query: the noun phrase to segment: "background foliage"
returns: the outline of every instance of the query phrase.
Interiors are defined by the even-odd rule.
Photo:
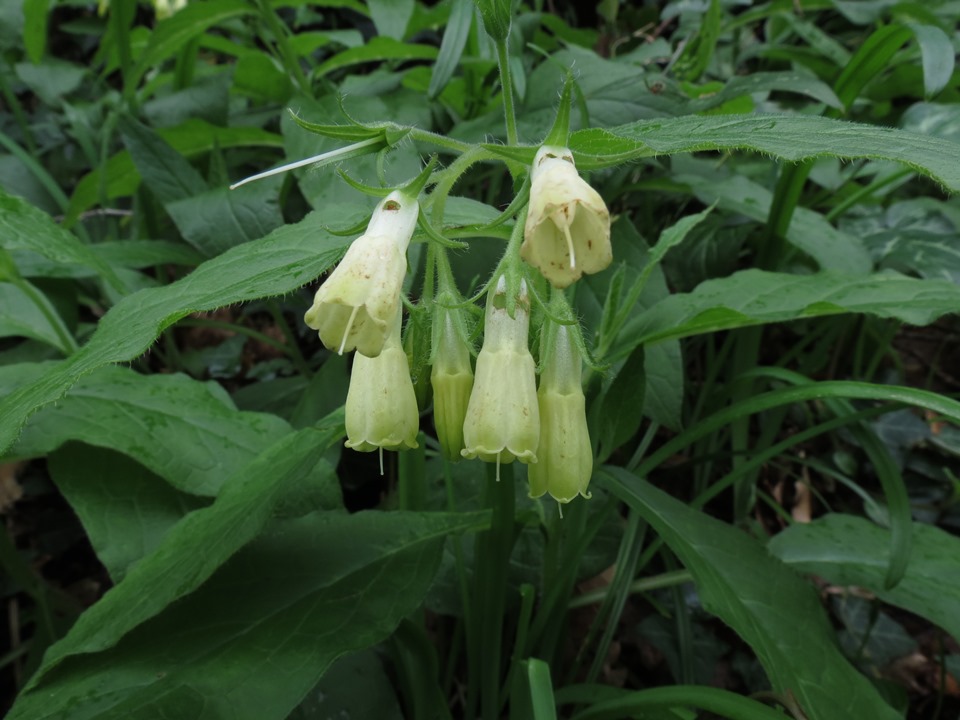
[[[948,718],[960,711],[960,416],[956,312],[960,299],[960,75],[955,68],[960,10],[954,2],[802,0],[555,4],[457,0],[191,0],[181,8],[116,0],[98,7],[80,0],[18,0],[0,4],[0,505],[7,648],[0,662],[9,718],[613,718]],[[422,409],[420,449],[389,456],[383,478],[374,457],[341,451],[349,361],[325,350],[301,319],[319,279],[338,261],[377,201],[357,187],[392,188],[416,176],[431,152],[441,160],[421,203],[438,231],[469,246],[450,255],[459,290],[469,297],[487,282],[515,222],[515,183],[554,124],[570,77],[569,148],[613,212],[614,266],[579,282],[570,296],[597,366],[583,375],[595,466],[591,498],[565,507],[528,498],[521,465],[496,484],[479,463],[446,463],[436,450],[427,389],[429,340],[414,312],[405,337]],[[242,177],[361,141],[369,151],[228,190]],[[421,299],[430,236],[420,231],[410,247],[406,292]]]

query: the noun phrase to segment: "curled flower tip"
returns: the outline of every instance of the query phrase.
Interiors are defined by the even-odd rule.
[[[340,354],[355,349],[370,358],[380,355],[391,322],[399,307],[403,280],[407,269],[406,251],[416,224],[418,209],[416,200],[396,191],[386,197],[375,209],[365,234],[353,241],[341,262],[317,291],[312,305],[305,315],[306,324],[317,331],[325,347]]]
[[[532,167],[529,210],[524,227],[524,241],[521,247],[521,255],[526,262],[539,269],[551,284],[559,288],[567,287],[586,273],[596,273],[606,268],[612,260],[609,211],[600,195],[578,175],[570,149],[543,145],[537,153]]]

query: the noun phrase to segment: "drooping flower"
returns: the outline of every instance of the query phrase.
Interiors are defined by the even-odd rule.
[[[306,324],[317,331],[325,347],[339,353],[356,349],[370,359],[380,354],[393,319],[400,305],[400,295],[406,270],[406,251],[415,228],[419,210],[416,200],[395,190],[383,200],[374,211],[365,234],[353,241],[341,262],[317,291],[312,306],[305,315]]]
[[[397,308],[382,350],[376,357],[371,358],[358,351],[355,355],[345,407],[347,440],[345,446],[365,453],[377,449],[397,450],[418,447],[417,438],[419,426],[419,414],[407,358],[401,344],[401,309]]]
[[[464,336],[457,310],[446,308],[438,304],[435,311],[433,337],[434,355],[431,374],[434,408],[434,424],[443,454],[450,461],[459,461],[464,445],[464,422],[474,381],[469,348]]]
[[[541,272],[553,286],[564,289],[585,274],[596,273],[606,268],[612,261],[609,212],[602,198],[577,172],[572,154],[568,148],[542,146],[536,155],[531,171],[530,203],[524,230],[524,241],[521,247],[521,257]]]
[[[543,366],[537,396],[541,420],[537,464],[529,466],[528,473],[531,497],[539,497],[547,492],[560,503],[568,503],[579,494],[589,499],[587,489],[592,473],[593,460],[585,409],[585,400],[581,384],[582,362],[571,332],[567,326],[560,325],[551,327],[545,334],[542,347]]]
[[[534,362],[528,348],[529,304],[525,282],[522,280],[513,318],[509,315],[506,306],[506,280],[501,275],[494,292],[488,293],[483,344],[477,360],[475,381],[470,397],[463,429],[464,445],[463,456],[498,463],[511,463],[515,458],[525,463],[536,463],[540,429],[540,420],[536,395]]]

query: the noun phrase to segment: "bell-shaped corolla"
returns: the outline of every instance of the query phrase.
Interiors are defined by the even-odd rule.
[[[438,304],[435,309],[433,335],[433,360],[431,374],[434,409],[434,424],[443,454],[447,459],[454,462],[460,460],[464,444],[464,422],[474,381],[474,375],[471,365],[471,354],[458,310],[444,307]]]
[[[494,290],[488,293],[486,309],[483,344],[476,363],[476,375],[463,427],[464,449],[461,454],[465,457],[500,463],[511,463],[515,458],[525,463],[537,463],[537,449],[540,433],[540,420],[536,394],[535,365],[528,348],[529,304],[525,281],[521,282],[513,318],[507,311],[505,278],[501,275]]]
[[[361,352],[355,354],[345,407],[346,447],[365,452],[378,449],[395,450],[416,448],[419,425],[419,414],[407,357],[401,345],[401,309],[397,308],[381,352],[375,358],[368,357]]]
[[[559,288],[565,288],[585,274],[596,273],[608,267],[612,260],[609,212],[602,198],[577,172],[572,154],[568,148],[544,146],[537,153],[532,167],[529,208],[524,228],[524,240],[521,247],[521,256],[529,264],[537,268],[552,285]]]
[[[544,335],[542,350],[542,368],[539,388],[537,394],[541,420],[537,464],[529,466],[528,475],[531,497],[541,497],[545,492],[561,503],[569,502],[578,495],[590,498],[587,488],[592,474],[593,460],[585,409],[585,400],[581,385],[582,361],[569,327],[561,325],[552,325]]]
[[[374,211],[365,234],[353,241],[341,262],[316,292],[312,307],[305,314],[305,323],[317,331],[325,347],[339,353],[356,349],[368,358],[374,358],[381,353],[392,322],[400,306],[400,295],[407,266],[406,251],[415,228],[419,211],[417,201],[399,191],[394,191],[383,200]]]

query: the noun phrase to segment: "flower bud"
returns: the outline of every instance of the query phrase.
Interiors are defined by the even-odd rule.
[[[567,503],[579,494],[589,499],[587,489],[592,473],[593,460],[585,409],[585,400],[581,384],[582,362],[569,327],[555,326],[545,333],[542,350],[543,362],[540,384],[537,394],[541,421],[537,464],[529,466],[528,473],[531,497],[539,497],[547,492],[560,503]]]
[[[531,183],[529,209],[524,229],[524,241],[521,247],[521,256],[528,263],[537,268],[553,286],[564,289],[584,274],[596,273],[606,268],[612,261],[609,212],[602,198],[577,172],[571,152],[567,148],[542,146],[536,155],[531,171]]]
[[[377,206],[365,233],[351,244],[341,262],[317,291],[312,306],[305,315],[305,324],[318,331],[324,346],[339,353],[355,349],[370,359],[380,354],[394,317],[400,305],[400,295],[406,270],[406,250],[415,227],[418,214],[417,201],[395,190]]]
[[[494,292],[488,293],[483,344],[476,363],[476,377],[469,401],[463,431],[465,448],[461,454],[468,458],[478,457],[486,462],[510,463],[516,458],[525,463],[536,463],[540,424],[535,385],[535,365],[528,348],[529,306],[525,282],[521,280],[521,288],[512,319],[506,309],[506,281],[501,275]]]
[[[345,407],[347,440],[346,447],[365,452],[381,449],[393,450],[416,448],[419,423],[419,413],[406,355],[401,344],[401,311],[398,307],[382,350],[377,357],[371,358],[359,352],[355,355]]]
[[[464,422],[474,380],[469,347],[465,338],[458,311],[437,305],[434,316],[433,342],[434,354],[431,376],[434,406],[434,424],[444,457],[454,462],[459,461],[464,445]]]

